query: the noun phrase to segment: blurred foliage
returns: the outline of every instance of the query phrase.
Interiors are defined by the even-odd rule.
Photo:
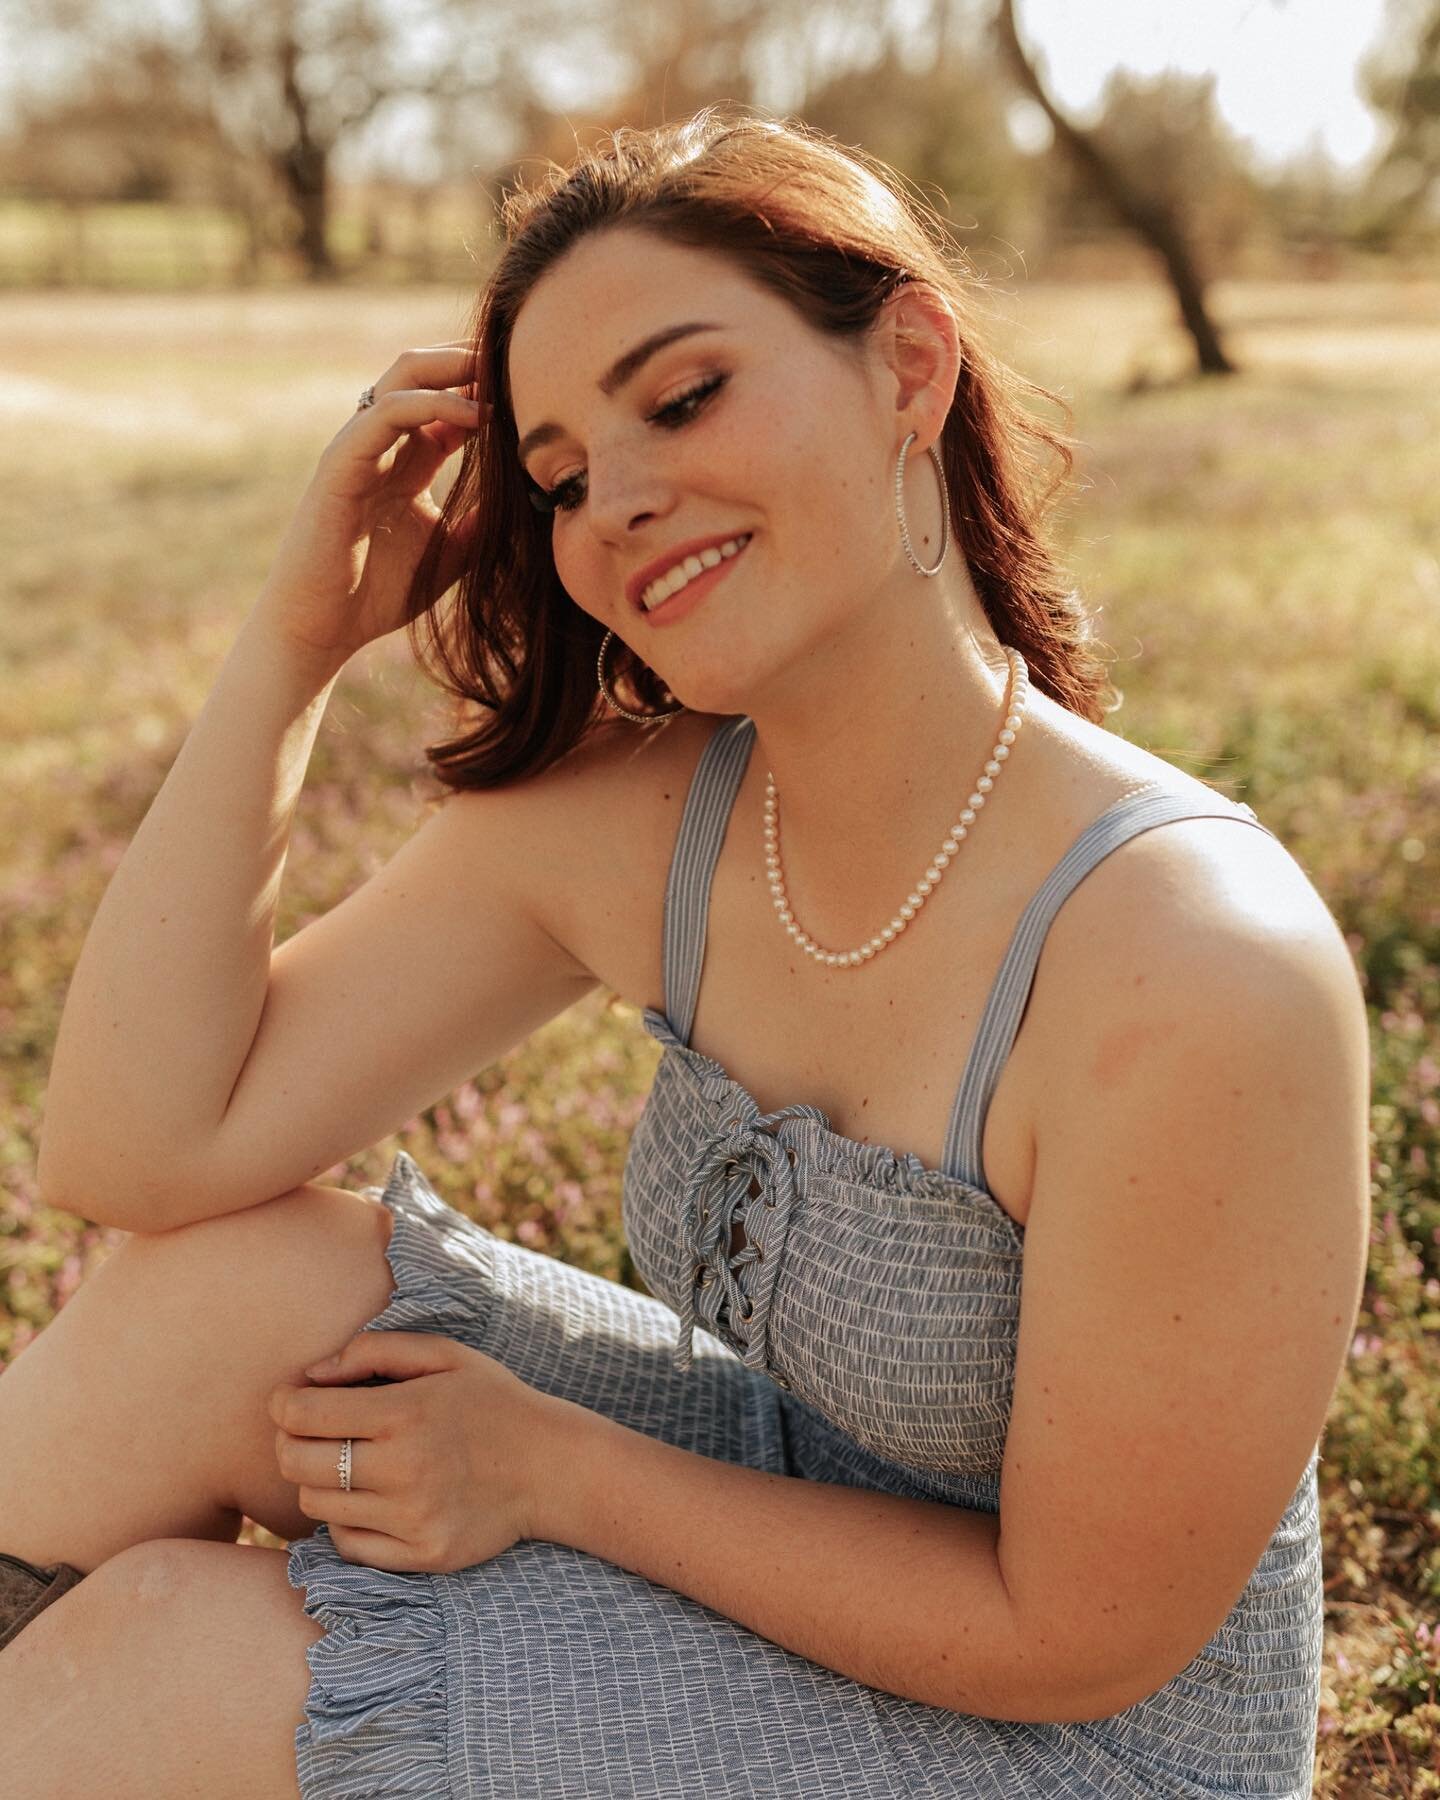
[[[1123,168],[1146,200],[1160,204],[1180,221],[1202,268],[1232,267],[1251,235],[1265,223],[1262,181],[1250,170],[1247,146],[1229,130],[1216,106],[1214,74],[1191,76],[1172,71],[1148,78],[1118,69],[1109,76],[1102,93],[1100,118],[1090,135],[1101,150]],[[1114,224],[1102,198],[1063,161],[1058,161],[1047,185],[1047,239],[1085,239],[1104,235]]]
[[[1060,275],[1091,245],[1134,272],[1152,265],[1072,164],[1042,148],[1049,134],[992,41],[996,0],[941,0],[907,16],[850,0],[696,0],[572,8],[494,0],[478,33],[468,0],[426,0],[426,30],[407,29],[384,8],[295,0],[259,9],[252,0],[149,0],[0,0],[24,54],[10,80],[11,118],[0,121],[0,288],[34,284],[173,285],[468,277],[494,226],[494,200],[524,167],[571,156],[576,142],[613,123],[651,124],[720,97],[766,105],[767,81],[789,111],[904,168],[954,222],[980,266]],[[1302,255],[1313,270],[1334,273],[1357,255],[1435,255],[1440,226],[1433,200],[1440,146],[1436,95],[1440,0],[1391,0],[1393,22],[1366,66],[1367,93],[1391,130],[1390,149],[1359,186],[1314,151],[1263,171],[1218,115],[1213,75],[1112,73],[1091,135],[1135,187],[1179,217],[1206,275],[1276,274]],[[557,105],[543,73],[559,34],[583,51],[597,84],[590,98]]]
[[[1179,379],[1188,357],[1163,295],[1150,284],[1035,285],[981,300],[998,351],[1076,405],[1080,488],[1059,527],[1124,698],[1109,727],[1250,801],[1301,863],[1343,927],[1363,981],[1372,1025],[1371,1255],[1364,1296],[1321,1451],[1328,1640],[1314,1793],[1339,1798],[1438,1793],[1440,1548],[1440,1052],[1440,757],[1440,530],[1432,455],[1440,424],[1440,294],[1433,285],[1218,283],[1216,301],[1248,373],[1221,386]],[[157,791],[256,592],[285,519],[351,396],[405,344],[455,336],[464,295],[425,289],[336,294],[0,298],[8,377],[0,394],[0,569],[0,1192],[0,1357],[21,1353],[121,1237],[42,1204],[33,1179],[45,1081],[66,985],[106,884]],[[450,1204],[512,1240],[637,1287],[619,1224],[623,1155],[659,1055],[631,1007],[595,994],[381,1143],[320,1177],[352,1187],[382,1182],[403,1146]],[[288,937],[380,867],[420,823],[430,783],[419,747],[447,729],[444,707],[394,641],[374,646],[341,675],[322,725],[292,836],[277,936]]]
[[[1048,173],[1045,159],[1019,155],[1007,134],[1007,114],[1011,99],[987,58],[957,57],[916,70],[892,48],[875,65],[840,71],[813,91],[804,109],[806,121],[908,173],[956,228],[957,234],[982,265],[994,259],[994,246],[1044,241]]]
[[[1433,245],[1440,232],[1440,215],[1433,203],[1440,190],[1440,0],[1389,0],[1386,29],[1361,68],[1361,88],[1390,126],[1390,139],[1372,174],[1365,234],[1369,240],[1387,248],[1420,225]]]

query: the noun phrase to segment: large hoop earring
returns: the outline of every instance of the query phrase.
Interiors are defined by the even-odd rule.
[[[941,458],[933,443],[927,450],[936,471],[939,483],[942,513],[942,542],[939,558],[934,566],[927,568],[919,562],[912,547],[904,511],[903,496],[903,478],[907,450],[918,434],[912,431],[902,445],[896,467],[895,486],[895,502],[902,544],[911,563],[922,576],[933,576],[938,573],[948,551],[949,537],[949,512],[948,489]]]
[[[661,713],[644,715],[628,711],[615,700],[606,683],[604,668],[605,653],[614,632],[608,628],[597,656],[597,673],[600,691],[613,710],[631,720],[646,725],[655,723],[689,709],[682,704]]]

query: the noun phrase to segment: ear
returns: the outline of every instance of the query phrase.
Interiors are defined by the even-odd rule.
[[[874,348],[879,359],[883,398],[887,407],[893,402],[898,443],[913,430],[918,435],[914,454],[922,454],[938,438],[954,399],[963,355],[957,321],[948,302],[937,290],[918,278],[907,278],[886,300],[872,330]]]

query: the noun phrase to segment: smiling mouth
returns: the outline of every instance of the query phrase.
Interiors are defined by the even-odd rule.
[[[684,563],[698,562],[702,566],[688,573],[676,583],[677,568],[669,579],[659,578],[643,590],[636,603],[642,613],[654,613],[674,597],[685,593],[688,588],[742,554],[754,533],[745,532],[711,546],[689,558],[684,559]]]

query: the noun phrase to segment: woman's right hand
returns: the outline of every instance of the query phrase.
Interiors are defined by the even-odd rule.
[[[468,340],[404,351],[374,386],[375,404],[356,411],[329,442],[284,534],[255,610],[281,638],[307,660],[338,671],[357,650],[405,625],[404,603],[417,563],[441,516],[428,488],[441,465],[462,446],[483,417],[480,406],[453,387],[465,381],[472,353]],[[476,524],[473,508],[446,537],[432,606],[460,577]]]

